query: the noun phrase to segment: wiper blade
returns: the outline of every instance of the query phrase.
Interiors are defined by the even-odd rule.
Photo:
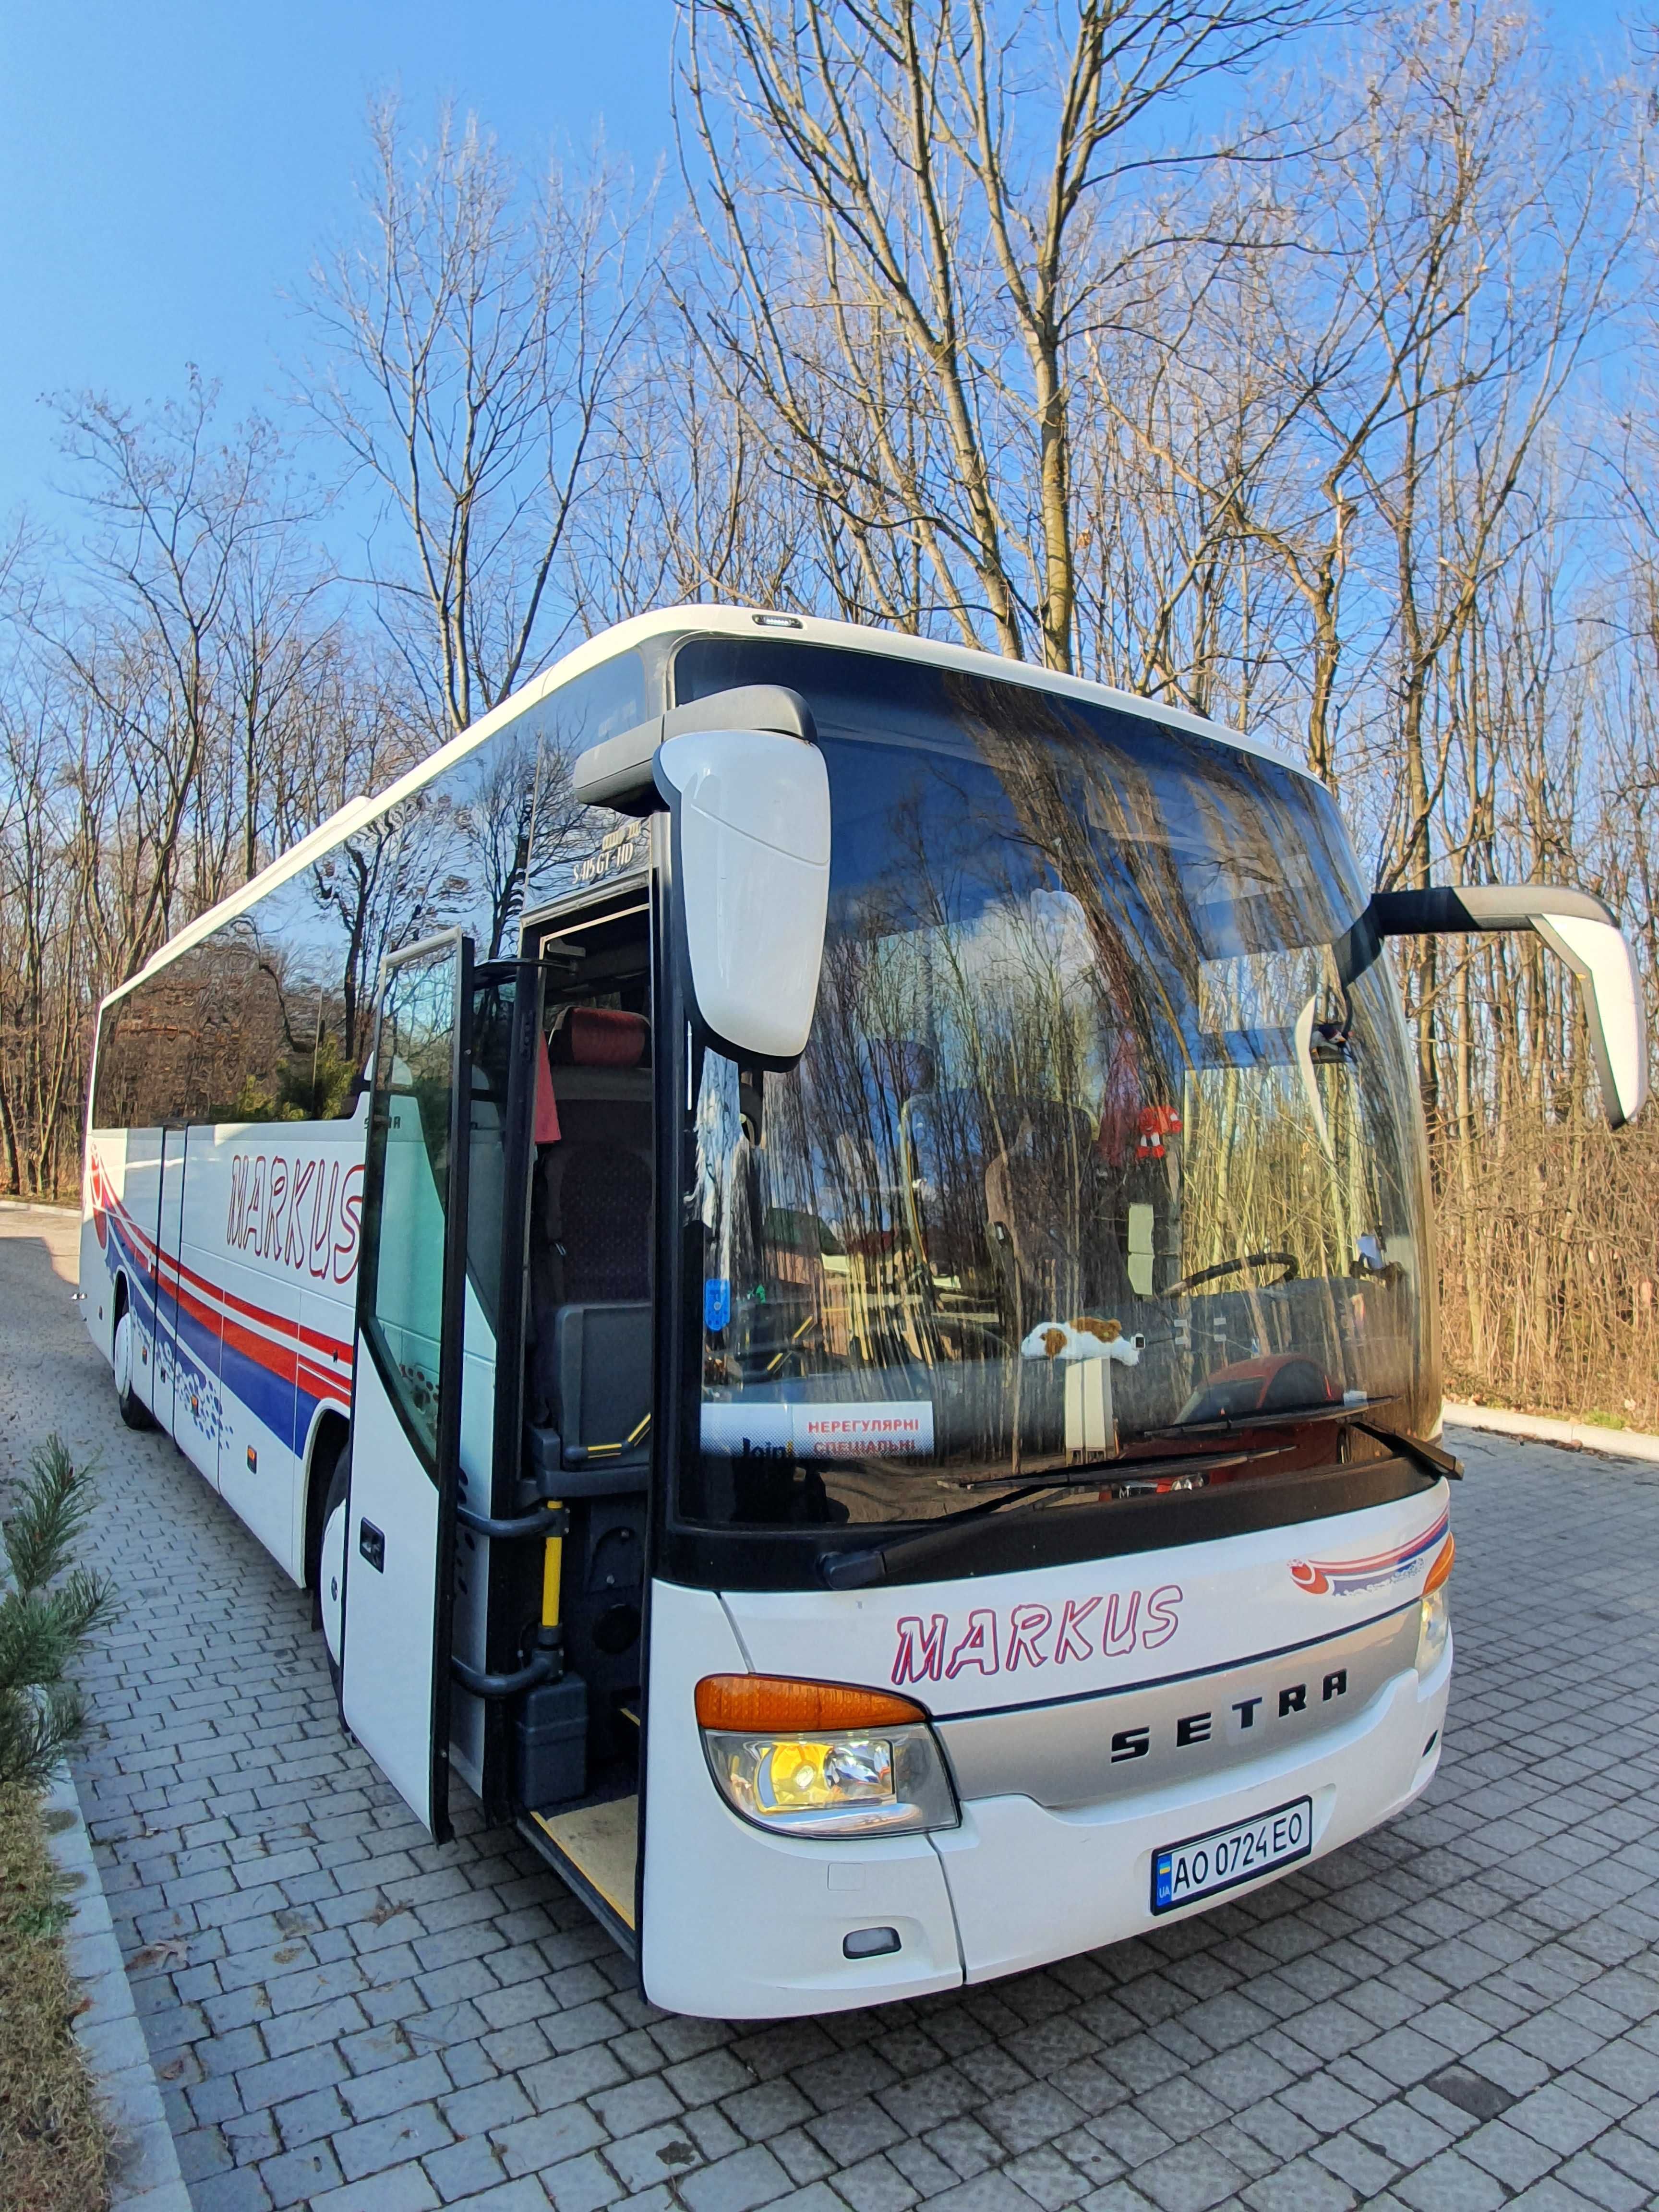
[[[1364,1419],[1368,1408],[1392,1402],[1388,1396],[1374,1396],[1339,1404],[1323,1401],[1299,1408],[1279,1408],[1269,1413],[1220,1417],[1212,1422],[1176,1424],[1146,1433],[1158,1437],[1225,1435],[1268,1427],[1323,1422],[1345,1422],[1385,1445],[1428,1474],[1449,1480],[1462,1479],[1462,1463],[1440,1446]]]
[[[1049,1474],[992,1479],[1014,1485],[1007,1492],[944,1517],[938,1523],[884,1546],[824,1554],[817,1561],[821,1579],[831,1589],[864,1589],[886,1580],[889,1558],[911,1565],[936,1550],[948,1550],[965,1524],[980,1522],[1047,1491],[1068,1488],[1099,1489],[1112,1481],[1181,1473],[1208,1472],[1249,1461],[1279,1455],[1276,1448],[1266,1447],[1217,1454],[1166,1455],[1137,1460],[1116,1457]],[[1316,1418],[1346,1420],[1431,1475],[1453,1480],[1463,1478],[1462,1463],[1440,1446],[1360,1419],[1362,1407],[1321,1406]],[[1269,1423],[1314,1418],[1305,1410],[1263,1417]],[[1201,1433],[1178,1427],[1148,1434]],[[1389,1402],[1375,1398],[1365,1404]]]
[[[1112,1480],[1150,1478],[1173,1474],[1209,1473],[1264,1457],[1275,1456],[1285,1448],[1271,1446],[1254,1449],[1242,1448],[1219,1453],[1209,1452],[1104,1458],[1040,1474],[968,1478],[951,1486],[966,1491],[1006,1485],[1018,1486],[1022,1494],[1039,1490],[1097,1487]]]
[[[1449,1480],[1463,1479],[1463,1465],[1455,1455],[1431,1442],[1358,1419],[1352,1425],[1371,1437],[1389,1446],[1397,1455],[1409,1460],[1423,1471]]]
[[[885,1580],[889,1553],[899,1553],[908,1559],[950,1544],[967,1525],[985,1521],[999,1511],[1036,1494],[1036,1487],[1025,1485],[1023,1478],[1010,1478],[1022,1486],[1005,1495],[986,1500],[944,1516],[930,1527],[881,1546],[820,1554],[817,1564],[820,1577],[830,1589],[866,1588]]]
[[[1321,1401],[1297,1407],[1274,1408],[1271,1411],[1218,1416],[1206,1421],[1178,1422],[1146,1431],[1148,1436],[1160,1438],[1229,1435],[1255,1429],[1335,1421],[1352,1421],[1363,1427],[1358,1417],[1370,1407],[1392,1402],[1388,1396],[1372,1396],[1344,1402]]]
[[[1157,1478],[1172,1474],[1207,1472],[1279,1454],[1271,1447],[1218,1454],[1169,1455],[1139,1459],[1116,1457],[1049,1474],[989,1479],[1015,1486],[1003,1495],[945,1516],[932,1525],[880,1547],[823,1554],[817,1564],[822,1580],[831,1589],[865,1588],[885,1580],[890,1557],[912,1563],[939,1549],[949,1549],[965,1524],[986,1521],[993,1515],[1051,1491],[1075,1488],[1098,1491],[1115,1480]]]

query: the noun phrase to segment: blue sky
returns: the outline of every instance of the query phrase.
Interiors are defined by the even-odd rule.
[[[220,380],[234,409],[278,403],[286,388],[279,362],[299,353],[292,309],[281,295],[299,289],[317,247],[349,226],[370,94],[397,86],[417,128],[428,123],[441,96],[477,109],[507,147],[532,161],[560,141],[586,145],[597,125],[647,172],[668,141],[672,0],[280,0],[270,9],[222,0],[4,0],[0,9],[0,519],[22,503],[52,520],[51,480],[62,474],[44,392],[92,387],[139,403],[178,391],[188,362]]]
[[[93,387],[138,404],[176,392],[190,362],[221,381],[232,411],[279,404],[286,389],[281,363],[300,351],[289,305],[317,249],[350,226],[367,100],[375,90],[397,86],[416,126],[425,125],[441,95],[476,109],[510,149],[532,163],[552,144],[586,143],[598,125],[647,173],[667,145],[673,0],[283,0],[271,9],[218,0],[3,0],[0,26],[0,520],[25,502],[45,522],[59,519],[51,485],[62,472],[44,393]],[[1557,1],[1546,12],[1563,42],[1622,46],[1619,9],[1607,0]]]

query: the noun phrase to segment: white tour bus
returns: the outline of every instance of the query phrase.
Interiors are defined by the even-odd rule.
[[[1411,1802],[1436,1771],[1450,1670],[1448,1509],[1425,1151],[1411,1054],[1382,941],[1398,933],[1532,927],[1577,974],[1609,1117],[1640,1109],[1646,1061],[1634,962],[1600,901],[1551,886],[1368,895],[1328,793],[1267,746],[1150,702],[969,651],[785,615],[694,606],[642,617],[589,642],[380,795],[356,800],[171,943],[100,1010],[86,1151],[81,1273],[88,1320],[131,1423],[162,1426],[317,1604],[347,1725],[440,1839],[454,1778],[533,1844],[638,1959],[647,1996],[682,2012],[751,2018],[857,2006],[976,1982],[1129,1936],[1346,1844]]]

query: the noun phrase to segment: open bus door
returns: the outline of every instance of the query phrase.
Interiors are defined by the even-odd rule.
[[[421,1820],[440,1841],[447,1839],[454,1521],[459,1478],[471,1076],[472,950],[470,939],[452,931],[386,962],[377,1027],[363,1208],[355,1366],[351,1474],[346,1511],[340,1698],[344,1721]]]

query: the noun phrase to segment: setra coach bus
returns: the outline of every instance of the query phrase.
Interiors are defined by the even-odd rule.
[[[1152,702],[974,652],[790,615],[690,606],[640,617],[591,641],[381,793],[356,800],[164,948],[100,1009],[87,1133],[80,1281],[127,1421],[163,1428],[315,1603],[345,1723],[438,1839],[458,1786],[515,1824],[637,1959],[649,1997],[685,2013],[756,2018],[865,2005],[982,1980],[1135,1935],[1341,1846],[1410,1802],[1436,1771],[1451,1668],[1449,1512],[1424,1124],[1386,939],[1404,933],[1531,928],[1576,972],[1609,1119],[1641,1109],[1647,1060],[1635,963],[1601,902],[1553,885],[1368,894],[1328,793],[1266,744]]]

